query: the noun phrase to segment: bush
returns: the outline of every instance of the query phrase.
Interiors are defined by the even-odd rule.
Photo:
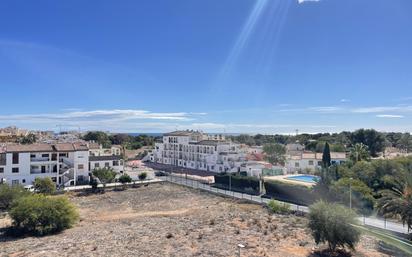
[[[35,178],[34,185],[35,192],[45,194],[51,195],[49,194],[54,194],[56,190],[56,185],[49,176],[44,178]]]
[[[139,180],[145,180],[147,177],[147,173],[146,172],[142,172],[142,173],[138,175]]]
[[[285,203],[282,203],[278,201],[272,200],[271,199],[267,205],[270,210],[275,213],[280,214],[288,214],[290,211],[290,205]]]
[[[60,231],[72,227],[78,218],[79,217],[76,209],[73,204],[71,204],[67,198],[63,196],[55,197],[57,196],[47,196],[39,194],[19,198],[13,205],[9,214],[13,222],[14,227],[19,231],[26,233],[37,235],[44,235]]]
[[[127,174],[124,174],[120,176],[118,180],[120,183],[124,184],[132,182],[132,181],[131,177]]]
[[[354,212],[341,205],[328,203],[320,201],[309,207],[310,210],[309,215],[309,227],[315,240],[316,244],[328,242],[329,251],[335,252],[337,247],[339,246],[343,248],[347,245],[350,249],[354,249],[355,244],[359,241],[360,233],[353,225],[357,224],[356,216]]]
[[[13,202],[24,196],[30,195],[30,193],[21,186],[19,185],[11,186],[7,184],[0,184],[0,210],[5,211],[9,210]]]

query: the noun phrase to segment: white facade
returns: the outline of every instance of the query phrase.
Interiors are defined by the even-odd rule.
[[[118,145],[113,145],[109,148],[103,148],[102,145],[100,145],[96,143],[91,143],[90,142],[89,147],[90,156],[118,156],[122,155],[122,147]]]
[[[240,171],[240,166],[245,160],[245,154],[239,151],[239,145],[226,141],[221,140],[223,136],[211,136],[195,131],[177,131],[163,135],[162,143],[155,143],[155,149],[152,153],[150,159],[153,162],[187,168],[215,172],[236,172]]]
[[[40,144],[32,145],[9,145],[0,152],[0,179],[10,184],[32,185],[36,177],[44,178],[49,176],[57,185],[74,185],[78,182],[87,182],[89,177],[88,161],[89,155],[88,149],[86,145],[74,144],[58,144],[54,145]]]
[[[119,173],[123,173],[124,169],[124,163],[122,159],[118,156],[90,156],[89,159],[89,168],[91,172],[95,169],[104,168],[110,168],[114,170],[115,172]]]
[[[291,155],[287,156],[286,167],[287,171],[290,173],[309,171],[313,171],[322,168],[322,160],[323,154],[321,153],[307,152],[303,152],[298,155]],[[340,164],[346,162],[346,153],[331,152],[331,164]]]

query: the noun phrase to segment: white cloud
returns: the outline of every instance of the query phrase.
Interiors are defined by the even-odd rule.
[[[376,117],[381,118],[404,118],[404,116],[402,115],[394,115],[386,114],[382,114],[380,115],[376,115]]]
[[[346,103],[352,101],[348,99],[341,99],[340,102],[342,103]]]
[[[307,2],[318,2],[321,0],[298,0],[298,3],[301,4]]]

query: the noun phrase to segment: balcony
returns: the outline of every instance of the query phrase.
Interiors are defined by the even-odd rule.
[[[42,170],[40,169],[31,169],[30,172],[30,174],[42,174],[53,173],[49,170],[46,170],[42,172]]]
[[[34,162],[46,162],[50,161],[50,158],[48,157],[34,157],[29,159],[31,160],[29,161]]]

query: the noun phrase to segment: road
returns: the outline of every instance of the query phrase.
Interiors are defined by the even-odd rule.
[[[135,185],[150,184],[162,182],[162,180],[156,178],[156,179],[147,180],[143,181],[138,181],[130,183],[126,183],[126,185]],[[64,191],[75,191],[89,189],[93,188],[89,185],[81,185],[77,186],[72,186],[66,187],[65,186]],[[117,187],[119,187],[123,185],[122,183],[108,183],[107,185],[106,183],[106,188]],[[98,188],[103,188],[103,185],[99,183]]]
[[[226,190],[215,188],[209,185],[201,183],[198,181],[187,178],[170,175],[164,177],[160,177],[161,180],[170,182],[190,187],[207,191],[231,197],[239,199],[243,199],[255,202],[255,203],[266,204],[271,200],[269,199],[258,196]],[[370,226],[388,231],[405,234],[409,233],[407,226],[404,226],[403,224],[391,221],[387,221],[373,217],[367,217],[359,216],[358,219],[362,225]],[[296,204],[283,203],[290,205],[291,210],[297,211],[301,211],[305,213],[309,212],[309,208],[306,206],[294,205]]]

